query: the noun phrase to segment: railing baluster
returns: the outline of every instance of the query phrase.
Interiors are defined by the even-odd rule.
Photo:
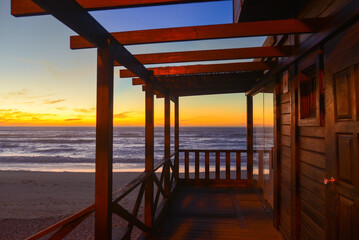
[[[218,150],[216,153],[216,180],[219,180],[220,178],[220,153]]]
[[[241,153],[242,152],[238,151],[236,153],[236,179],[239,180],[241,179]]]
[[[230,151],[227,151],[226,154],[226,179],[229,180],[230,178]]]
[[[196,151],[195,154],[195,179],[198,180],[199,180],[199,151]]]
[[[187,150],[185,153],[185,179],[188,180],[189,180],[189,153]]]
[[[205,179],[208,180],[209,180],[209,151],[206,151],[205,154]]]
[[[263,166],[264,168],[263,159],[263,151],[258,151],[258,180],[259,184],[263,189]]]

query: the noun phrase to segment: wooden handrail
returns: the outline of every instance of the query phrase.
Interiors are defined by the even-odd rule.
[[[152,173],[156,172],[156,171],[173,157],[176,153],[175,151],[169,158],[163,159],[157,164],[153,171],[149,172],[143,172],[130,182],[124,186],[120,188],[120,189],[113,193],[113,196],[117,196],[114,201],[115,202],[117,202],[124,198],[124,197],[134,189],[140,184],[147,181],[150,177],[151,177]]]
[[[55,224],[41,231],[34,235],[33,235],[26,239],[27,240],[35,240],[40,238],[56,230],[57,229],[77,220],[87,215],[88,217],[95,209],[95,204],[93,204],[88,207],[74,214]]]
[[[242,152],[244,153],[248,151],[245,149],[215,149],[211,150],[205,149],[179,149],[178,152],[225,152]],[[262,150],[253,150],[253,152],[263,152],[267,153],[271,151],[270,149],[264,149]]]
[[[144,190],[144,187],[148,181],[155,181],[159,189],[163,190],[161,184],[163,183],[159,181],[155,175],[156,171],[163,166],[169,162],[179,152],[174,152],[167,158],[163,159],[159,162],[157,164],[153,171],[147,172],[143,172],[130,182],[112,194],[114,199],[112,206],[114,212],[124,219],[129,222],[125,236],[131,233],[134,225],[139,228],[143,231],[148,232],[150,229],[143,223],[137,218],[138,211],[140,206]],[[27,238],[27,240],[35,240],[40,238],[57,230],[59,230],[52,237],[56,238],[57,234],[64,236],[73,230],[73,229],[93,212],[95,211],[95,204],[93,204],[88,207],[76,213],[41,231]],[[132,214],[119,205],[118,202],[125,197],[135,189],[135,188],[141,185],[141,190],[140,190],[136,199],[136,203],[132,212]],[[174,169],[170,162],[170,167],[173,175]],[[73,225],[68,226],[73,223]]]
[[[161,194],[165,200],[168,197],[164,190],[164,169],[167,163],[173,176],[170,179],[170,189],[172,189],[172,183],[176,178],[174,177],[176,172],[178,172],[178,168],[175,168],[176,164],[173,164],[171,159],[179,153],[185,153],[184,166],[185,164],[185,179],[189,180],[189,153],[192,152],[196,153],[196,171],[199,171],[199,153],[205,153],[205,179],[200,179],[198,173],[194,173],[197,177],[196,180],[201,183],[212,180],[218,181],[222,180],[226,185],[232,181],[247,181],[242,179],[241,178],[241,153],[246,153],[248,150],[227,150],[229,149],[219,150],[193,149],[181,149],[176,152],[172,153],[169,158],[165,158],[158,162],[153,170],[139,174],[136,178],[121,188],[113,194],[113,202],[112,207],[114,212],[128,222],[128,225],[123,236],[125,238],[131,235],[134,226],[146,232],[150,231],[150,228],[137,218],[139,208],[142,200],[144,189],[148,181],[153,181],[157,186],[156,200],[153,208],[155,209],[154,216],[158,216],[162,210],[162,208],[156,208],[159,200],[159,194]],[[70,232],[95,210],[95,204],[92,205],[57,223],[28,238],[30,240],[35,240],[55,231],[58,230],[52,237],[64,236]],[[119,201],[129,195],[137,186],[141,186],[141,188],[136,199],[136,203],[131,213],[118,204]],[[210,153],[216,153],[216,179],[209,179],[209,159]],[[231,153],[236,153],[235,162],[236,160],[236,180],[230,179],[230,170]],[[221,153],[225,153],[226,179],[220,179],[220,163]],[[271,150],[254,150],[253,152],[258,153],[259,158],[263,158],[264,153],[269,153]],[[163,167],[160,179],[156,175],[156,173],[161,167]],[[259,159],[259,167],[263,168],[263,159]],[[259,169],[259,173],[263,175],[263,169]],[[260,176],[262,182],[263,176]]]

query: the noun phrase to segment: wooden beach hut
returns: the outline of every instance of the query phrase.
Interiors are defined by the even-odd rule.
[[[215,25],[109,33],[89,14],[88,10],[98,10],[183,3],[202,2],[207,0],[105,0],[12,0],[12,15],[17,16],[28,16],[51,14],[80,35],[71,37],[71,49],[97,48],[97,113],[96,136],[96,177],[95,204],[31,237],[37,239],[45,235],[52,239],[59,239],[64,237],[94,211],[95,217],[95,239],[130,238],[133,229],[138,227],[143,233],[142,238],[158,239],[359,239],[359,166],[358,162],[359,146],[359,0],[233,0],[233,24]],[[245,92],[247,97],[247,150],[179,149],[179,99],[184,96]],[[133,85],[142,85],[146,100],[146,136],[145,171],[118,192],[112,192],[113,76],[114,66],[124,66],[128,69],[120,71],[120,77],[133,77]],[[268,36],[262,47],[223,50],[213,50],[132,55],[123,45],[244,37]],[[274,147],[270,149],[254,150],[253,145],[253,97],[260,92],[272,93],[274,114]],[[165,159],[154,167],[154,96],[165,98]],[[154,64],[253,58],[254,61],[234,63],[148,68],[143,65]],[[122,236],[112,234],[112,213],[129,222]],[[170,152],[170,100],[175,103],[175,152]],[[132,212],[122,207],[118,202],[135,189],[140,189]],[[268,202],[273,212],[273,222],[264,211],[262,207],[263,202]],[[264,157],[270,158],[269,176],[264,177]],[[144,197],[144,221],[136,217]],[[215,156],[214,177],[210,174],[210,159]],[[246,174],[242,174],[241,159],[246,156]],[[225,163],[224,177],[220,173],[220,161]],[[200,161],[204,159],[204,175],[200,174]],[[231,176],[231,164],[235,161],[235,177]],[[258,201],[257,192],[263,192],[261,198],[267,201]],[[254,174],[254,162],[259,171]],[[194,162],[194,169],[190,168],[190,162]],[[184,169],[184,174],[180,174],[179,169]]]

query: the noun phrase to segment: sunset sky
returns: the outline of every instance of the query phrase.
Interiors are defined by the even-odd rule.
[[[0,85],[0,126],[95,126],[96,88],[96,49],[76,50],[69,50],[69,36],[76,34],[52,16],[43,16],[16,18],[10,15],[10,0],[2,0],[0,4]],[[232,1],[213,2],[103,11],[92,12],[93,16],[109,31],[122,31],[157,28],[203,25],[228,23],[232,23]],[[244,126],[246,121],[245,94],[224,94],[226,95],[191,97],[180,98],[180,126]],[[115,68],[115,98],[114,121],[116,126],[144,126],[144,94],[140,86],[133,86],[130,78],[119,79],[119,68]],[[191,42],[141,45],[127,47],[133,54],[138,53],[184,51],[221,48],[234,48],[256,46],[260,46],[264,40],[263,36],[254,38],[198,41]],[[155,99],[155,125],[163,125],[163,99]],[[262,122],[263,110],[260,106],[264,99],[258,96],[255,100],[255,122]],[[264,114],[268,119],[264,122],[270,122],[272,117],[270,111]],[[272,101],[265,102],[269,107]]]

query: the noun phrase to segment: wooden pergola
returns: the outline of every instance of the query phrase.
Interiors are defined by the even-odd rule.
[[[87,11],[109,9],[211,1],[209,0],[108,0],[104,1],[92,0],[12,0],[12,15],[17,16],[30,16],[50,14],[80,35],[71,37],[70,42],[71,49],[97,48],[97,89],[96,156],[96,179],[95,204],[65,224],[76,222],[70,226],[61,224],[60,235],[69,231],[78,224],[74,219],[82,219],[86,215],[95,210],[95,231],[96,239],[111,239],[111,216],[113,211],[131,223],[125,236],[129,236],[134,225],[147,233],[154,225],[158,196],[154,199],[154,183],[166,200],[171,192],[173,178],[178,180],[179,120],[179,98],[185,96],[231,93],[247,93],[247,179],[243,180],[237,178],[236,184],[251,184],[253,179],[253,103],[252,96],[260,90],[266,82],[270,81],[273,75],[288,64],[295,61],[312,46],[275,46],[179,52],[157,53],[132,55],[123,45],[215,39],[261,36],[283,35],[311,33],[314,42],[320,42],[336,30],[336,19],[290,19],[251,21],[228,24],[133,31],[110,33],[91,16]],[[145,147],[145,172],[119,192],[119,197],[113,202],[112,181],[113,110],[113,71],[115,66],[124,66],[127,70],[120,70],[120,76],[132,78],[133,85],[141,85],[145,95],[146,118]],[[165,160],[160,163],[164,166],[164,176],[159,179],[153,174],[159,167],[154,165],[154,95],[164,98],[165,118]],[[143,65],[168,63],[168,64],[189,62],[246,59],[257,59],[249,62],[165,67],[147,68]],[[132,215],[115,202],[139,185],[142,186]],[[172,156],[170,150],[170,101],[175,102],[175,156],[174,164],[168,161]],[[143,193],[145,197],[145,219],[143,224],[136,217]],[[278,62],[278,57],[287,61]],[[188,165],[188,153],[186,153],[186,160]],[[206,165],[208,160],[206,152]],[[229,170],[227,161],[227,174]]]

